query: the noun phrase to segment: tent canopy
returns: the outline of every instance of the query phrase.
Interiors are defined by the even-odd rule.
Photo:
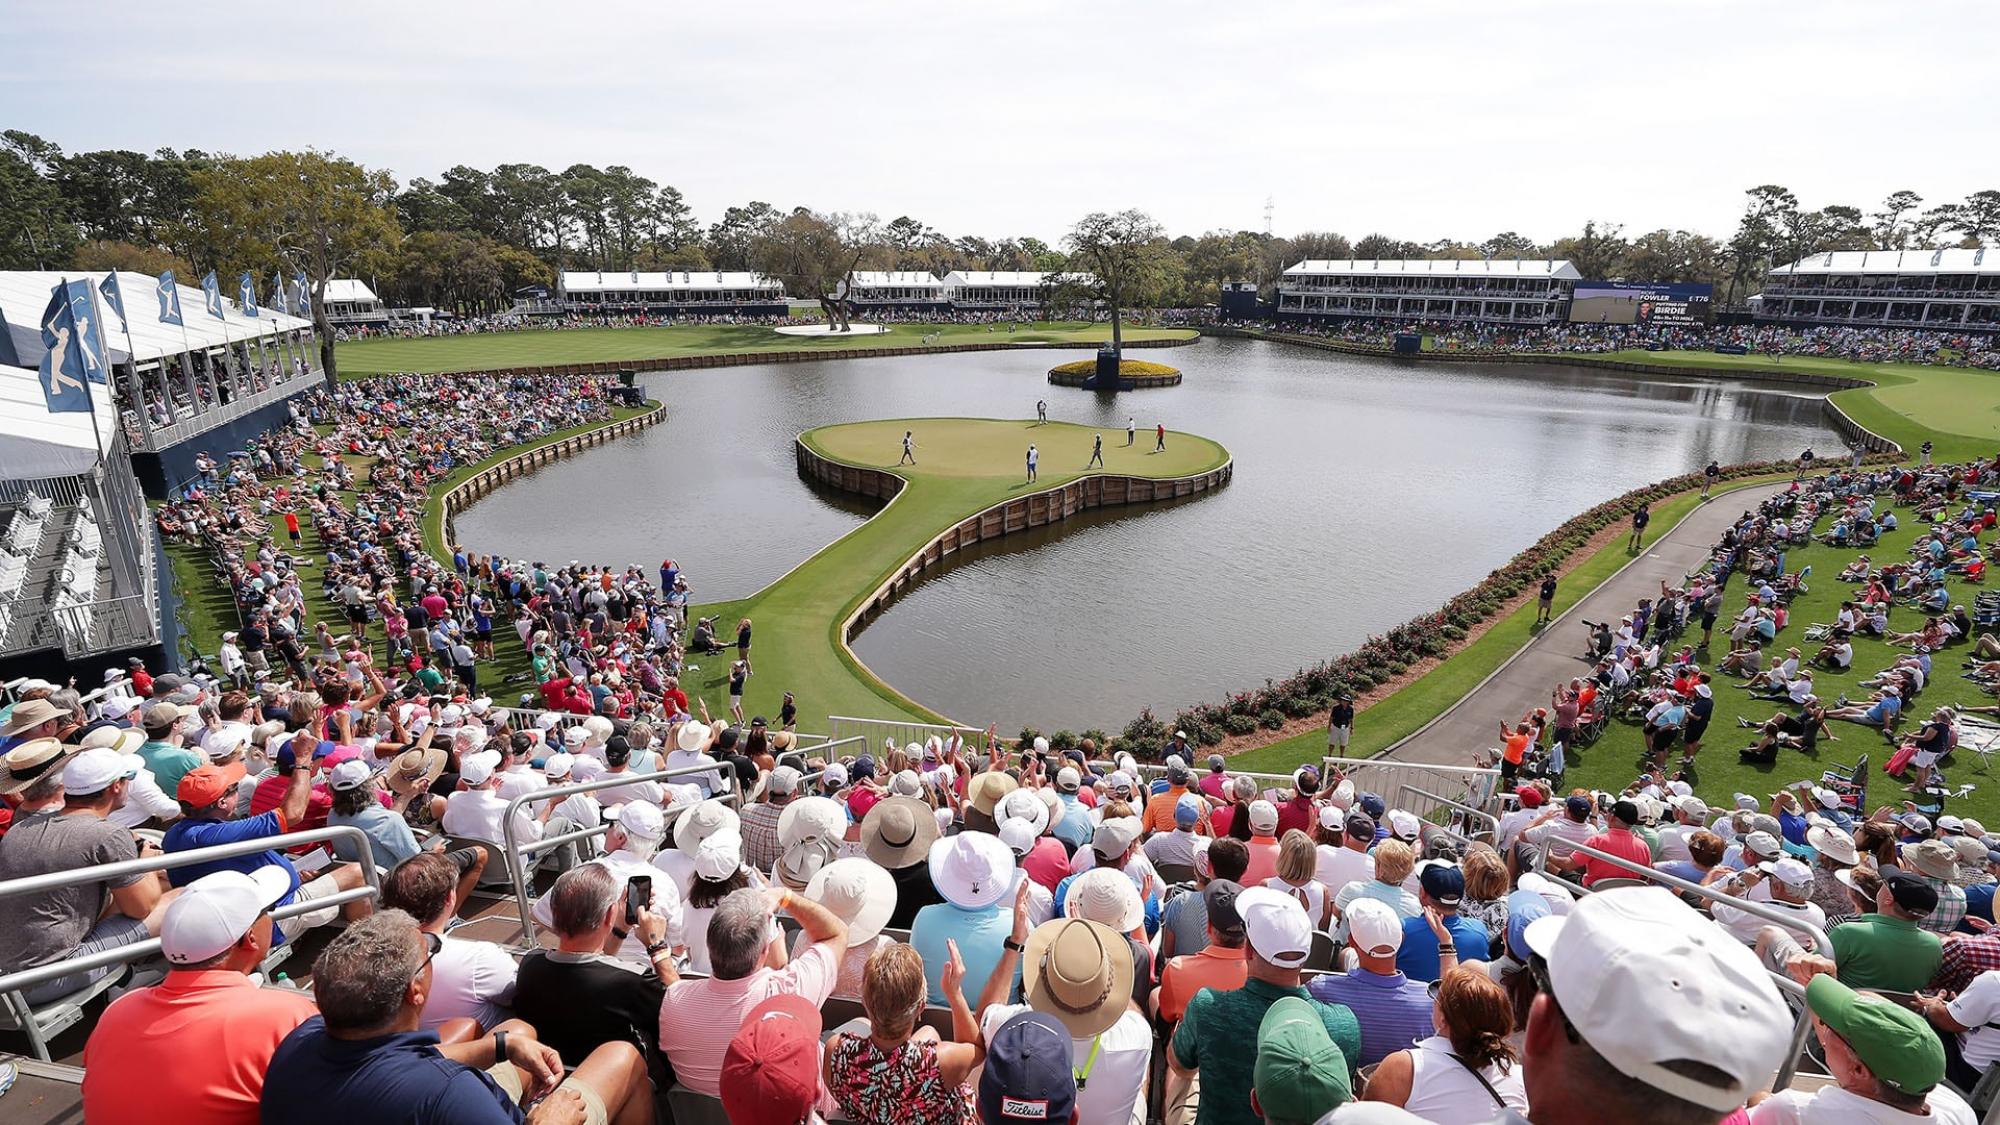
[[[184,327],[159,322],[158,279],[148,275],[122,271],[118,273],[120,291],[131,316],[129,347],[126,324],[100,295],[98,302],[108,349],[115,362],[124,362],[132,354],[142,363],[185,351],[196,352],[228,344],[311,327],[310,321],[260,308],[258,317],[245,317],[233,302],[224,297],[225,317],[219,320],[206,311],[202,289],[176,282]],[[55,287],[65,280],[89,280],[94,286],[102,284],[105,275],[92,272],[0,271],[0,315],[4,315],[17,363],[38,364],[44,352],[39,324]]]
[[[49,413],[36,370],[0,365],[0,479],[18,480],[74,476],[90,472],[99,461],[99,443],[109,450],[115,433],[116,413],[106,387],[94,383],[89,386],[97,408],[93,413]],[[94,438],[90,429],[94,417],[98,432]]]

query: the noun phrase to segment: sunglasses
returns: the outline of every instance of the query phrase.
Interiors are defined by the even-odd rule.
[[[435,957],[441,952],[443,945],[443,936],[432,932],[423,931],[422,936],[425,941],[427,952],[423,961],[412,975],[412,981],[422,976],[425,970],[430,967]]]
[[[1581,1044],[1581,1037],[1560,1007],[1553,988],[1546,959],[1540,955],[1531,953],[1528,966],[1539,991],[1550,997],[1552,1010],[1561,1021],[1566,1036],[1571,1044]]]

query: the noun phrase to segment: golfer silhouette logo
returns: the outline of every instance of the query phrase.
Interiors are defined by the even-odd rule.
[[[52,316],[45,326],[45,330],[53,336],[55,341],[51,347],[48,359],[48,392],[52,397],[64,395],[70,387],[82,392],[85,388],[83,383],[68,375],[66,369],[69,363],[68,348],[70,341],[70,330],[68,326],[60,323],[60,315]]]
[[[71,298],[71,318],[77,328],[76,346],[84,375],[94,381],[103,381],[103,362],[93,346],[94,341],[88,296],[77,295]]]

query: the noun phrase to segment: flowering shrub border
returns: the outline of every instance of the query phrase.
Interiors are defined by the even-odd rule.
[[[1147,376],[1168,376],[1180,374],[1180,370],[1169,365],[1133,359],[1121,359],[1120,364],[1120,377]],[[1050,374],[1092,376],[1096,370],[1096,360],[1090,359],[1061,364],[1051,369]]]

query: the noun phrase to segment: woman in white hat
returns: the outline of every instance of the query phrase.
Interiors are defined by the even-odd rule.
[[[747,887],[764,887],[765,880],[742,862],[742,839],[733,831],[710,835],[702,841],[693,858],[694,879],[688,891],[685,929],[689,950],[689,969],[703,974],[711,972],[707,942],[708,925],[718,905],[733,891]],[[784,965],[783,947],[778,944],[776,968]]]
[[[880,934],[896,903],[896,887],[886,870],[863,857],[852,857],[835,861],[817,870],[803,892],[805,897],[827,908],[847,925],[848,946],[832,993],[833,997],[860,1000],[862,993],[863,972],[872,953],[893,940]],[[796,937],[790,954],[796,958],[811,942],[802,930]]]

